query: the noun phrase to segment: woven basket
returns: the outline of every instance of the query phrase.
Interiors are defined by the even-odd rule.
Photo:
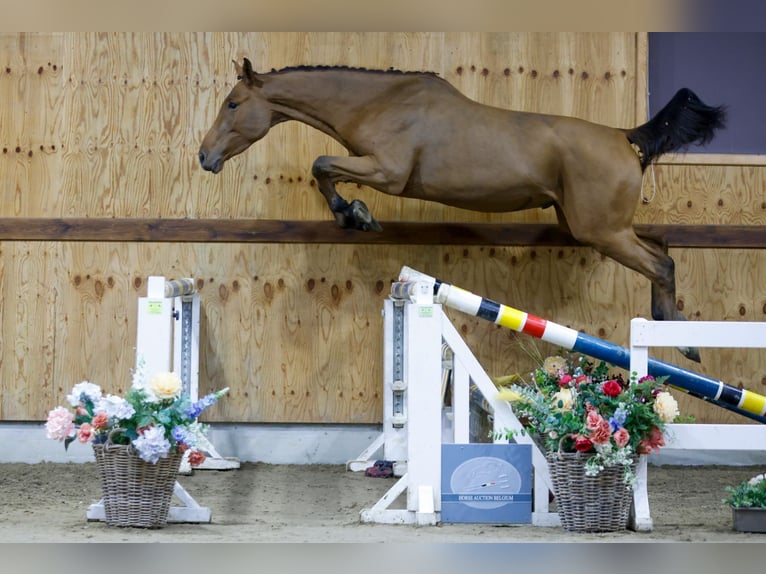
[[[557,452],[547,455],[549,470],[562,527],[566,530],[580,532],[612,532],[626,529],[634,492],[623,482],[624,468],[619,466],[605,468],[596,476],[585,476],[585,463],[594,454],[568,453]]]
[[[130,445],[119,445],[111,444],[111,433],[105,444],[93,444],[96,463],[102,482],[105,523],[111,526],[151,528],[163,528],[166,524],[177,475],[183,455],[179,453],[171,453],[165,458],[154,464],[142,460]]]

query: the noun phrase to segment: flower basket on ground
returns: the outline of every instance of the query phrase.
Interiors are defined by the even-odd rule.
[[[176,479],[183,455],[178,449],[154,463],[150,463],[140,458],[131,445],[115,445],[108,437],[104,444],[93,444],[95,459],[102,485],[105,522],[111,526],[124,526],[154,528],[160,528],[166,525]],[[122,432],[121,428],[112,432]]]
[[[593,363],[581,356],[574,355],[566,359],[559,356],[549,357],[533,373],[529,383],[517,382],[501,388],[500,397],[509,401],[514,412],[545,452],[551,476],[555,499],[563,527],[568,530],[594,532],[626,529],[638,457],[664,446],[664,427],[678,416],[677,402],[664,386],[665,378],[658,379],[648,376],[638,380],[625,381],[621,375],[611,375],[605,362]]]
[[[632,491],[624,482],[624,469],[619,466],[612,466],[604,469],[594,476],[587,474],[588,461],[596,454],[568,453],[550,453],[547,457],[552,484],[562,526],[565,530],[579,532],[612,532],[626,529],[632,501]],[[631,471],[635,470],[636,463],[631,463]]]
[[[766,533],[766,475],[760,474],[733,487],[731,486],[726,487],[728,495],[723,501],[732,508],[733,530],[744,532]]]
[[[208,443],[206,436],[208,427],[197,420],[203,410],[213,405],[227,392],[228,388],[210,394],[195,402],[183,393],[180,379],[173,373],[159,373],[147,382],[140,364],[133,377],[133,385],[124,398],[104,393],[98,385],[85,381],[74,386],[67,399],[73,410],[60,406],[50,411],[46,423],[47,437],[64,442],[65,449],[74,441],[92,444],[97,467],[102,483],[105,521],[108,525],[159,528],[165,526],[178,470],[183,457],[187,456],[191,466],[198,466],[206,458],[202,450]]]

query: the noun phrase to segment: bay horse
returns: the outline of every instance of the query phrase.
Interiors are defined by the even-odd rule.
[[[681,88],[666,106],[645,124],[629,129],[614,128],[572,117],[515,111],[485,105],[470,99],[435,73],[372,70],[342,67],[293,67],[257,74],[246,57],[241,65],[234,60],[238,81],[224,100],[214,122],[201,143],[199,158],[202,169],[218,174],[226,162],[265,136],[273,125],[290,120],[300,121],[334,138],[348,150],[350,156],[319,156],[313,163],[312,174],[339,226],[375,232],[382,229],[361,200],[347,201],[336,192],[336,182],[354,182],[391,195],[425,200],[481,212],[506,212],[554,206],[560,226],[577,240],[651,280],[651,310],[654,320],[685,320],[676,307],[675,268],[663,238],[637,235],[632,222],[641,191],[643,171],[657,157],[693,144],[704,145],[725,122],[725,108],[705,105],[690,89]],[[680,348],[688,359],[700,361],[697,348]]]

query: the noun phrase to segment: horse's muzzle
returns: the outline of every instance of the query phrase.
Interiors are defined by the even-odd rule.
[[[198,155],[201,167],[206,171],[209,171],[215,174],[219,173],[223,166],[223,160],[220,156],[211,159],[210,157],[206,155],[204,151],[200,151]]]

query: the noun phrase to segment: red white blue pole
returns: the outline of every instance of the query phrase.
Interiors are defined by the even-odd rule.
[[[630,370],[630,353],[628,349],[570,328],[482,297],[405,266],[400,273],[399,280],[403,282],[432,282],[435,302],[442,304],[470,315],[482,318],[504,327],[545,341],[567,350],[577,352],[609,363],[624,369]],[[667,376],[669,384],[691,395],[762,423],[766,423],[766,397],[745,389],[740,389],[708,377],[650,357],[648,363],[648,373],[656,377]]]

